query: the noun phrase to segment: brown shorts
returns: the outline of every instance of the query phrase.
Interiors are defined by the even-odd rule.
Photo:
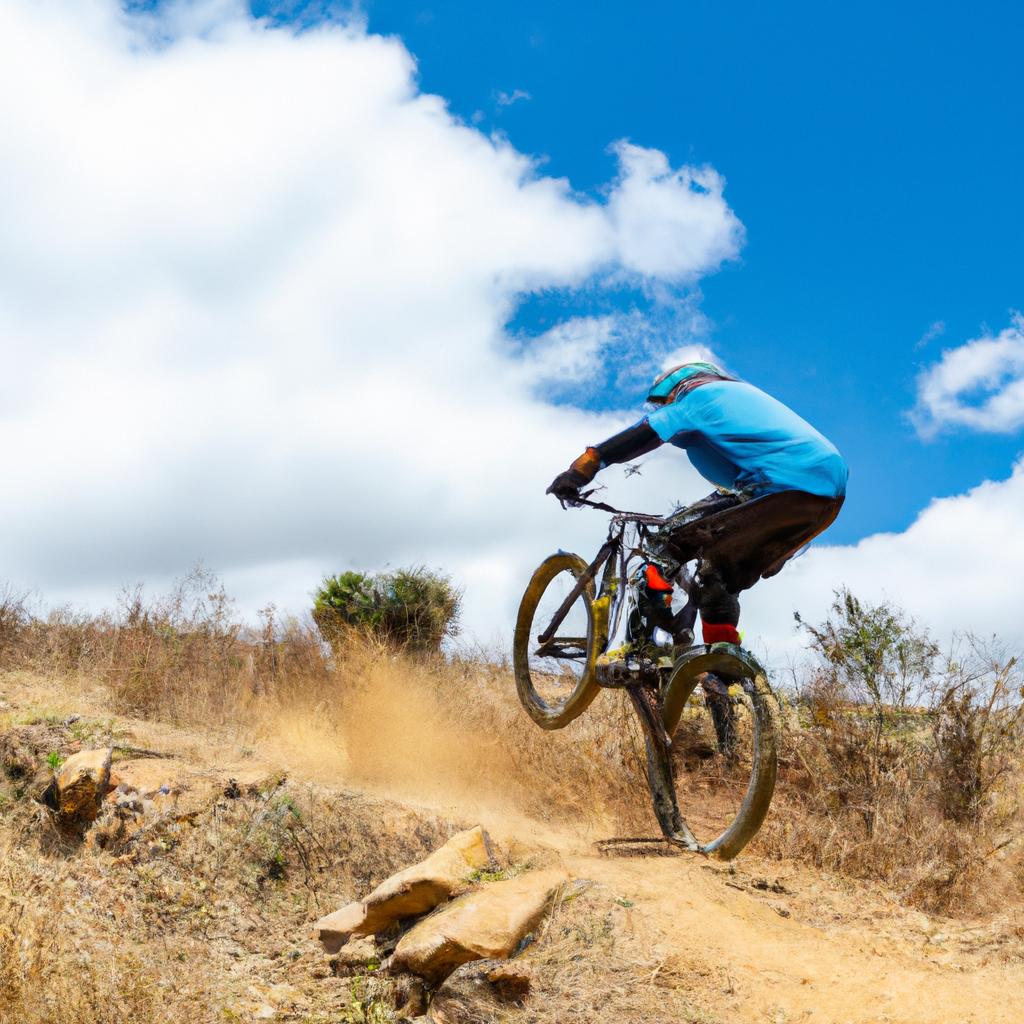
[[[677,514],[659,531],[661,546],[682,564],[697,558],[710,563],[719,573],[729,592],[737,593],[754,585],[759,579],[774,576],[790,558],[833,522],[843,504],[843,498],[827,498],[800,491],[785,491],[743,501],[732,495],[714,494]]]

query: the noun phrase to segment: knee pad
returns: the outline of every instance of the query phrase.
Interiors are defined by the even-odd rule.
[[[738,624],[740,612],[738,597],[727,589],[724,581],[717,571],[710,567],[702,565],[698,575],[698,607],[703,623],[727,624],[734,627]]]

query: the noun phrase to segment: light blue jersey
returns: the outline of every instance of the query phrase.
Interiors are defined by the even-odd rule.
[[[798,490],[823,497],[837,498],[845,495],[848,473],[848,465],[832,443],[788,407],[745,381],[717,380],[700,385],[644,418],[661,440],[686,450],[692,464],[703,476],[716,485],[755,496],[789,490]]]

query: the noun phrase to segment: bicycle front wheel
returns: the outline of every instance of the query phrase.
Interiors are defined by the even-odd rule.
[[[665,689],[663,721],[672,741],[672,756],[678,804],[703,853],[727,860],[736,856],[756,834],[766,817],[773,794],[777,771],[777,718],[775,702],[763,670],[748,653],[735,645],[717,644],[688,651],[677,663]]]
[[[546,559],[534,573],[521,601],[513,642],[513,662],[518,694],[525,710],[540,727],[549,730],[562,728],[581,714],[593,700],[599,688],[594,675],[594,651],[595,619],[593,605],[594,589],[593,582],[579,594],[551,636],[542,642],[540,638],[548,630],[554,617],[577,584],[588,565],[578,555],[560,552]]]

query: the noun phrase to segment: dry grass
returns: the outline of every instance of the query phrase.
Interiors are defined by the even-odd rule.
[[[26,669],[61,681],[100,681],[105,687],[111,709],[119,713],[186,723],[213,724],[239,720],[253,704],[270,697],[285,705],[327,683],[330,663],[313,623],[290,619],[279,623],[271,606],[262,612],[259,627],[249,628],[238,620],[231,600],[216,578],[197,566],[167,594],[148,599],[140,588],[123,591],[117,610],[93,615],[59,607],[43,615],[30,614],[26,598],[0,590],[0,670]]]
[[[413,656],[356,634],[330,651],[311,621],[278,621],[268,608],[258,629],[245,627],[233,617],[231,603],[215,580],[196,570],[168,595],[146,602],[139,591],[126,592],[117,612],[88,617],[60,610],[43,617],[31,616],[13,598],[10,604],[6,645],[0,651],[0,668],[41,674],[66,689],[103,687],[109,708],[120,714],[201,727],[228,725],[326,781],[342,773],[351,781],[437,802],[478,798],[539,821],[576,822],[583,828],[647,826],[647,804],[642,743],[631,712],[619,693],[602,694],[588,713],[564,731],[544,734],[518,708],[508,666],[475,656]]]
[[[652,831],[641,739],[631,711],[619,692],[603,692],[588,712],[563,731],[542,732],[519,709],[509,668],[480,657],[413,657],[358,639],[330,653],[310,622],[277,621],[269,608],[257,629],[240,625],[218,581],[197,570],[167,596],[146,602],[138,591],[126,593],[117,612],[89,617],[62,611],[34,617],[18,595],[0,592],[0,669],[41,672],[64,687],[101,685],[113,711],[167,722],[230,726],[264,751],[329,784],[340,777],[365,789],[435,807],[457,806],[535,829],[545,824],[591,836]],[[801,702],[788,715],[776,805],[753,850],[885,884],[903,901],[928,909],[962,913],[990,910],[1021,884],[1018,792],[1024,775],[1018,678],[1004,659],[1001,691],[978,690],[983,676],[968,666],[934,699],[932,716],[859,714],[829,689],[807,685]]]
[[[900,711],[882,715],[841,704],[833,694],[812,691],[786,717],[779,783],[771,814],[753,848],[774,858],[792,860],[844,875],[881,882],[903,903],[932,912],[960,915],[991,913],[1018,897],[1024,872],[1019,841],[1024,810],[1019,796],[1024,775],[1024,754],[1019,733],[1005,733],[989,759],[977,760],[969,743],[964,748],[984,780],[964,770],[960,752],[935,741],[946,730],[944,712]],[[950,780],[957,765],[970,797],[957,793]],[[965,799],[972,799],[972,813],[967,819],[961,814]],[[957,711],[970,718],[978,712],[965,709],[961,701]]]
[[[423,857],[463,824],[385,802],[292,785],[275,774],[231,797],[216,792],[198,812],[181,819],[170,817],[142,837],[102,849],[56,830],[46,810],[16,795],[9,779],[5,780],[0,835],[0,1018],[4,1024],[146,1024],[176,1021],[216,1022],[247,1020],[280,997],[292,1007],[284,1017],[308,1022],[358,1022],[350,984],[330,977],[322,955],[309,936],[309,921],[368,890],[396,869]],[[68,729],[45,723],[45,746],[67,751],[75,745]]]

